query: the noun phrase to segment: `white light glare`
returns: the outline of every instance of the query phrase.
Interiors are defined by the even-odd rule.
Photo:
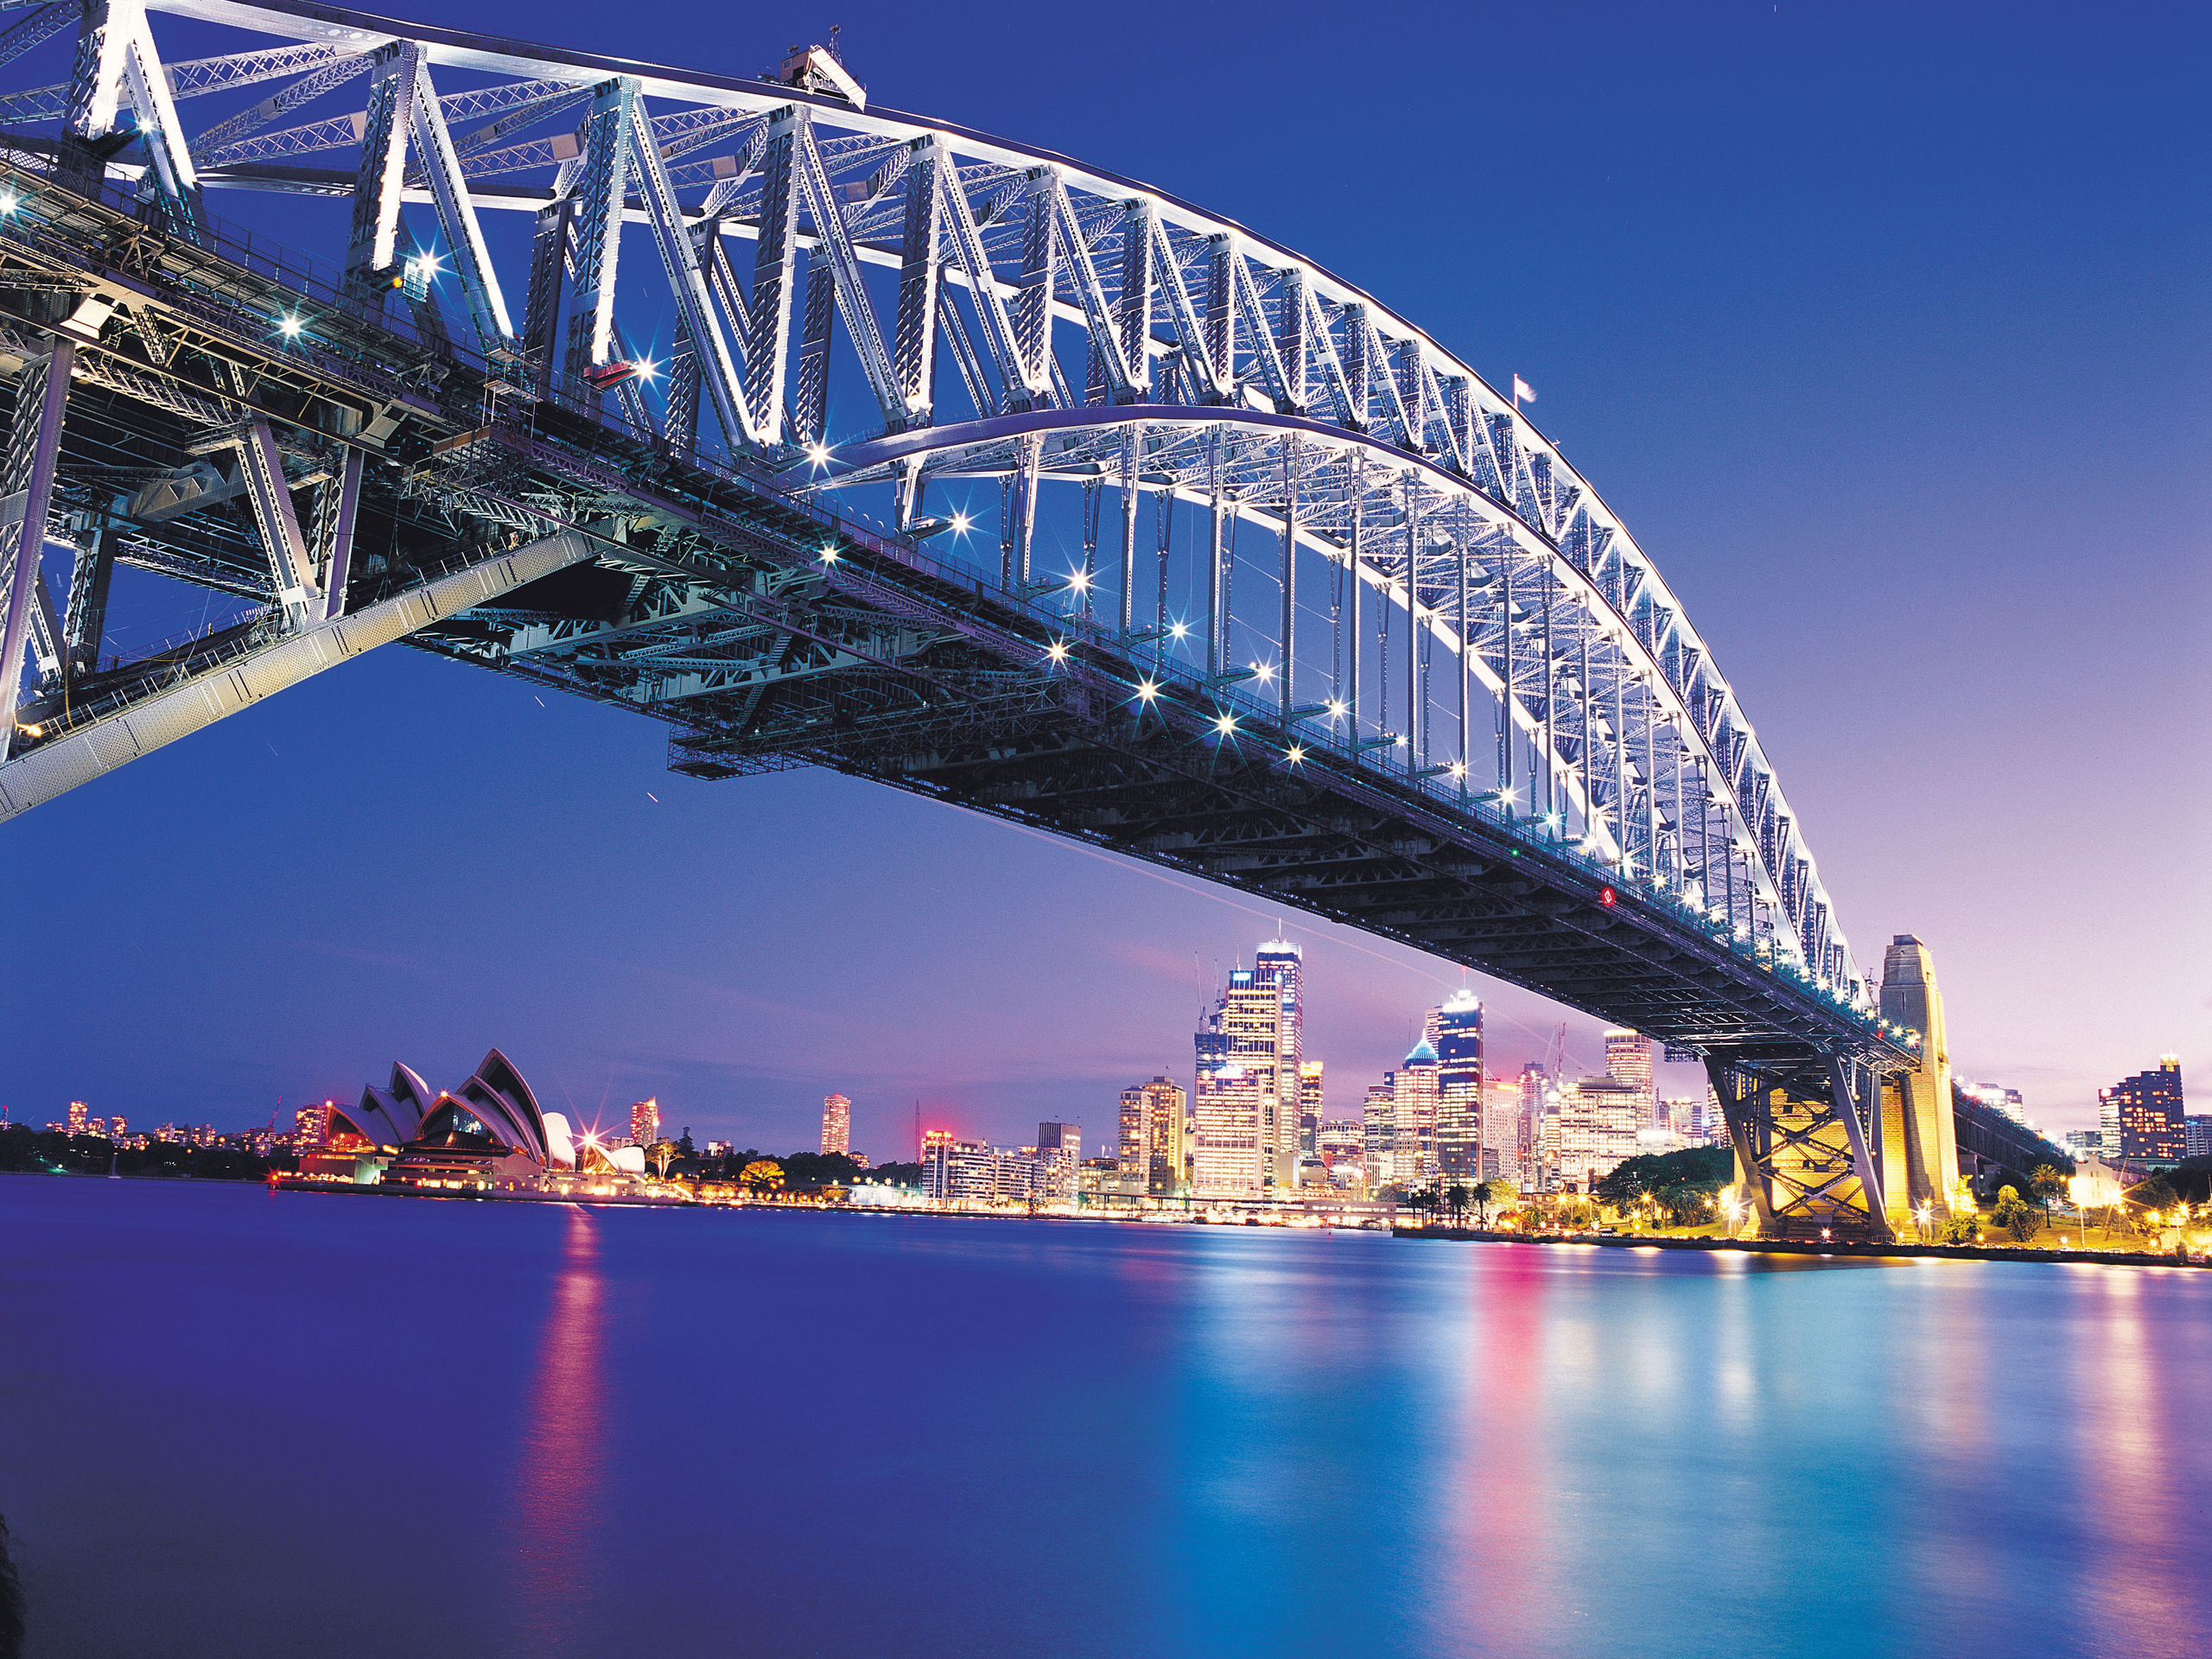
[[[1155,699],[1158,694],[1159,688],[1155,683],[1147,680],[1141,683],[1137,690],[1137,694],[1140,699],[1147,702]]]
[[[971,528],[972,521],[965,512],[955,513],[951,522],[951,526],[956,534],[965,534]]]
[[[1286,757],[1289,763],[1294,766],[1301,763],[1304,757],[1304,751],[1301,746],[1294,744],[1286,751]]]
[[[1453,762],[1451,767],[1451,774],[1456,779],[1465,779],[1467,770],[1465,762]]]
[[[655,378],[658,372],[658,364],[649,357],[635,360],[633,368],[638,379],[650,385]]]
[[[302,324],[296,315],[289,314],[279,320],[279,330],[287,338],[295,338],[302,333]]]
[[[1325,706],[1332,719],[1342,719],[1347,712],[1347,706],[1344,702],[1332,700]]]
[[[1056,664],[1065,662],[1069,654],[1068,647],[1064,641],[1055,640],[1048,649],[1048,658]]]
[[[817,441],[808,446],[806,454],[810,461],[817,467],[825,465],[830,458],[830,450],[824,443]]]
[[[1236,729],[1235,716],[1225,713],[1219,716],[1216,723],[1217,731],[1224,735],[1233,734]]]
[[[1263,684],[1271,682],[1274,671],[1272,665],[1255,662],[1252,665],[1255,676]]]
[[[1179,639],[1186,637],[1188,631],[1187,625],[1179,621],[1172,626],[1170,632],[1173,638]]]
[[[1090,586],[1090,579],[1089,575],[1081,572],[1071,572],[1069,578],[1069,586],[1077,593],[1086,593]]]
[[[834,563],[838,561],[839,554],[837,548],[833,543],[823,546],[820,557],[824,563]]]
[[[0,192],[0,215],[10,215],[16,212],[21,204],[19,196],[12,190]]]

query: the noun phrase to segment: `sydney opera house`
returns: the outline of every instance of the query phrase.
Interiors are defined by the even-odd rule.
[[[550,1178],[578,1174],[580,1150],[616,1179],[643,1173],[643,1154],[632,1147],[603,1154],[586,1138],[581,1145],[563,1115],[542,1110],[527,1083],[503,1053],[493,1048],[467,1080],[452,1090],[433,1093],[416,1071],[395,1062],[387,1088],[365,1087],[357,1105],[332,1107],[323,1150],[302,1157],[302,1176],[378,1181],[385,1186],[519,1191],[545,1187]]]

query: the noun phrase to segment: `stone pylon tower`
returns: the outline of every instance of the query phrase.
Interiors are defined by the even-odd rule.
[[[1881,1160],[1886,1210],[1900,1231],[1910,1229],[1913,1211],[1926,1204],[1938,1217],[1948,1217],[1948,1194],[1958,1173],[1958,1154],[1943,1005],[1929,951],[1919,939],[1909,934],[1896,936],[1885,954],[1880,1006],[1883,1017],[1920,1031],[1923,1039],[1919,1069],[1887,1079],[1882,1095]]]

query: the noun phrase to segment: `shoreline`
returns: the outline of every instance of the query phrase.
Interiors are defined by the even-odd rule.
[[[1734,1250],[1752,1254],[1900,1259],[1945,1259],[2147,1266],[2189,1268],[2212,1268],[2212,1261],[2152,1252],[1996,1246],[1985,1244],[1957,1245],[1895,1242],[1758,1240],[1631,1235],[1601,1236],[1582,1234],[1529,1234],[1464,1228],[1393,1227],[1393,1237],[1467,1243],[1492,1243],[1711,1251]]]

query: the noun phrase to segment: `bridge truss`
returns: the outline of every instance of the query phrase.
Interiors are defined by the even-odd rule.
[[[1161,192],[977,132],[875,108],[832,53],[811,48],[754,79],[679,72],[277,0],[0,0],[0,66],[67,60],[65,78],[0,98],[0,360],[16,383],[0,508],[8,569],[0,652],[32,669],[0,774],[8,817],[385,639],[642,712],[671,727],[671,766],[702,778],[823,764],[1182,868],[1405,941],[1640,1029],[1708,1060],[1768,1231],[1885,1230],[1886,1164],[1877,1079],[1912,1070],[1914,1036],[1880,1020],[1789,802],[1712,652],[1644,553],[1552,444],[1465,364],[1367,294],[1286,249]],[[216,630],[118,658],[101,646],[117,566],[198,584],[241,606]],[[327,265],[211,216],[219,188],[327,225]],[[236,33],[221,56],[165,60],[155,19]],[[63,599],[39,575],[48,548],[72,551]]]

